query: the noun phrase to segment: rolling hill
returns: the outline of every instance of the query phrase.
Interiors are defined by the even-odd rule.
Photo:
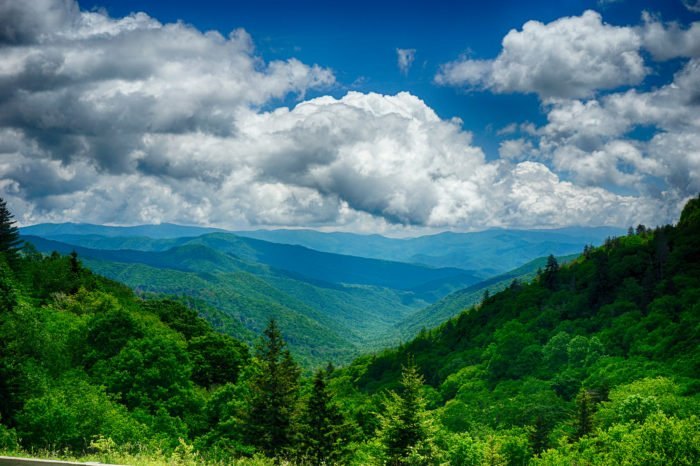
[[[385,332],[409,315],[454,290],[478,282],[477,277],[459,269],[441,269],[401,263],[323,253],[302,247],[270,243],[229,234],[213,233],[194,238],[170,240],[140,238],[140,244],[146,249],[162,249],[163,244],[174,245],[166,250],[94,249],[33,236],[23,236],[40,251],[68,254],[74,250],[88,267],[98,273],[120,281],[140,292],[191,298],[208,308],[218,310],[216,327],[248,342],[251,335],[259,333],[270,318],[275,317],[286,330],[290,347],[308,365],[320,364],[328,360],[347,361],[361,349],[371,349],[395,340]],[[204,316],[214,316],[211,310],[199,309]],[[85,238],[88,245],[95,240],[95,235]],[[74,243],[81,238],[73,236]]]

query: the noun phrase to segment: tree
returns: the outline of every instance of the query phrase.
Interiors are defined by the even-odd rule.
[[[583,388],[582,388],[578,395],[576,400],[577,408],[577,415],[575,437],[578,439],[593,432],[593,423],[594,401],[591,392]]]
[[[20,238],[18,229],[15,225],[15,222],[12,213],[7,209],[6,202],[0,197],[0,254],[4,254],[9,265],[12,269],[16,269],[19,258],[19,253],[20,247],[23,242]]]
[[[295,415],[300,371],[288,350],[275,320],[271,319],[265,331],[262,341],[257,345],[256,354],[259,370],[251,379],[251,397],[247,420],[248,428],[248,441],[269,456],[279,456],[291,447],[293,439],[293,429],[292,422]]]
[[[542,281],[545,287],[549,289],[554,289],[557,279],[557,273],[559,269],[559,265],[557,259],[552,255],[548,255],[547,262],[544,271],[542,275]]]
[[[327,378],[332,370],[332,366],[325,370],[318,370],[314,376],[312,392],[308,400],[303,417],[303,425],[301,429],[301,450],[304,460],[314,465],[329,464],[335,463],[341,457],[344,440],[345,420],[337,405],[333,402],[332,395],[327,386]]]
[[[12,311],[15,307],[17,303],[17,295],[14,283],[12,279],[12,274],[6,264],[0,261],[0,313]]]
[[[411,464],[430,464],[434,454],[431,435],[431,425],[425,407],[425,401],[421,394],[424,380],[411,357],[407,366],[403,366],[399,391],[390,393],[385,405],[385,414],[381,415],[381,425],[379,437],[387,460],[386,464],[397,466]]]

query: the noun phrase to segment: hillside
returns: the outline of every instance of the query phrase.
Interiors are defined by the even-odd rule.
[[[0,261],[0,452],[24,455],[41,450],[53,456],[126,464],[233,464],[265,466],[287,461],[293,464],[326,463],[360,465],[403,464],[464,464],[599,465],[615,464],[694,465],[700,461],[700,197],[688,203],[676,228],[669,226],[612,239],[563,266],[549,259],[531,284],[515,284],[397,348],[359,357],[338,371],[331,367],[317,371],[313,378],[300,377],[300,368],[286,351],[284,339],[294,344],[295,335],[271,321],[261,334],[246,330],[256,342],[253,354],[243,342],[216,332],[194,309],[215,323],[233,325],[230,315],[196,299],[188,301],[192,308],[168,299],[141,300],[127,287],[94,274],[75,256],[43,255],[28,248],[8,265],[3,252]],[[203,244],[189,244],[181,253],[182,269],[160,269],[135,261],[127,264],[88,258],[85,265],[116,268],[128,282],[129,273],[148,278],[147,286],[207,287],[205,277],[221,279],[211,292],[236,276],[245,277],[229,291],[261,300],[278,292],[249,271],[227,269],[251,264],[220,252],[204,254]],[[208,266],[213,272],[187,272],[184,268]],[[300,283],[283,275],[273,275],[280,282]],[[189,247],[199,259],[186,261]],[[410,435],[401,445],[394,439]]]
[[[426,382],[423,393],[439,427],[457,438],[485,464],[497,452],[504,461],[521,464],[692,464],[700,459],[698,420],[700,405],[700,197],[688,202],[676,227],[667,226],[609,240],[600,248],[591,249],[565,267],[549,262],[533,284],[512,286],[432,330],[425,331],[400,348],[358,358],[335,379],[335,386],[364,430],[371,432],[379,426],[366,414],[380,404],[383,390],[400,386],[402,367],[414,361]],[[661,458],[658,462],[647,463],[649,455]]]
[[[490,295],[504,290],[519,283],[521,284],[528,283],[537,277],[537,272],[545,267],[547,260],[543,256],[507,273],[483,281],[463,289],[454,292],[434,303],[410,315],[404,320],[397,324],[394,331],[406,339],[410,339],[416,336],[420,330],[436,327],[454,317],[463,311],[481,302],[487,291]],[[560,264],[565,264],[577,258],[580,254],[576,254],[557,258]]]
[[[122,282],[142,293],[193,298],[209,308],[218,310],[216,327],[250,343],[251,335],[258,334],[269,319],[275,317],[285,329],[293,353],[308,367],[324,363],[329,360],[347,362],[362,349],[376,348],[398,341],[398,335],[386,332],[407,316],[455,289],[475,282],[476,278],[463,271],[455,269],[436,269],[414,265],[322,253],[301,247],[276,244],[225,234],[216,233],[193,238],[173,240],[139,240],[141,245],[149,249],[148,244],[177,244],[166,250],[92,249],[31,236],[24,237],[41,251],[68,254],[74,250],[91,270]],[[94,240],[94,236],[87,236],[88,243]],[[202,315],[213,315],[210,310]]]

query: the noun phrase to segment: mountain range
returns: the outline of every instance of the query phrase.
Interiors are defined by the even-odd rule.
[[[72,224],[42,224],[21,229],[24,238],[42,252],[76,253],[86,265],[96,272],[124,283],[141,293],[181,297],[220,329],[249,343],[271,317],[279,320],[294,353],[307,365],[318,365],[329,359],[343,362],[362,352],[380,348],[414,336],[423,327],[437,325],[480,300],[485,290],[497,291],[506,287],[513,279],[530,280],[543,262],[542,255],[578,252],[587,244],[611,233],[611,229],[572,229],[553,232],[539,231],[492,230],[476,233],[447,233],[425,237],[402,239],[344,233],[323,233],[310,230],[267,231],[263,234],[274,242],[211,229],[166,224],[125,227]],[[474,269],[436,265],[447,250],[462,256],[461,264],[473,264]],[[490,261],[497,243],[502,258],[489,267],[477,267],[478,263]],[[519,268],[501,273],[508,263],[518,264]],[[356,255],[327,252],[320,249],[352,252]],[[419,257],[427,260],[407,262]],[[246,232],[262,237],[261,232]]]

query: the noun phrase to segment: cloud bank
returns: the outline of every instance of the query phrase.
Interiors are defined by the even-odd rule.
[[[599,99],[579,100],[601,88],[637,83],[648,72],[638,53],[644,36],[604,24],[596,13],[560,20],[555,29],[562,42],[587,35],[570,31],[581,26],[595,36],[596,44],[581,41],[579,55],[594,61],[597,73],[547,90],[547,65],[563,55],[544,52],[540,72],[518,76],[516,71],[535,55],[515,59],[521,33],[510,33],[504,41],[510,51],[499,66],[492,62],[471,63],[459,73],[487,88],[487,76],[501,76],[497,89],[531,90],[547,98],[548,125],[504,132],[521,137],[501,143],[500,159],[488,161],[460,120],[442,120],[424,101],[406,91],[393,95],[351,92],[342,97],[305,98],[307,93],[331,88],[336,81],[332,70],[293,59],[267,62],[256,53],[253,39],[241,28],[230,33],[202,32],[183,23],[163,24],[143,13],[113,19],[100,12],[82,12],[73,0],[15,2],[0,1],[0,191],[24,224],[46,221],[75,221],[122,224],[168,222],[205,224],[233,228],[263,226],[308,226],[360,231],[382,231],[417,228],[553,227],[567,225],[627,225],[673,219],[683,197],[697,186],[698,155],[696,62],[693,58],[670,86],[649,93],[626,92]],[[637,125],[657,125],[665,130],[643,145],[624,140],[625,133]],[[523,33],[544,44],[554,35],[549,24],[527,23]],[[672,187],[649,193],[643,180],[652,175]],[[290,108],[280,104],[291,95],[299,102]],[[404,55],[407,70],[414,52]],[[575,126],[573,117],[591,122]],[[574,72],[563,64],[558,73]]]

